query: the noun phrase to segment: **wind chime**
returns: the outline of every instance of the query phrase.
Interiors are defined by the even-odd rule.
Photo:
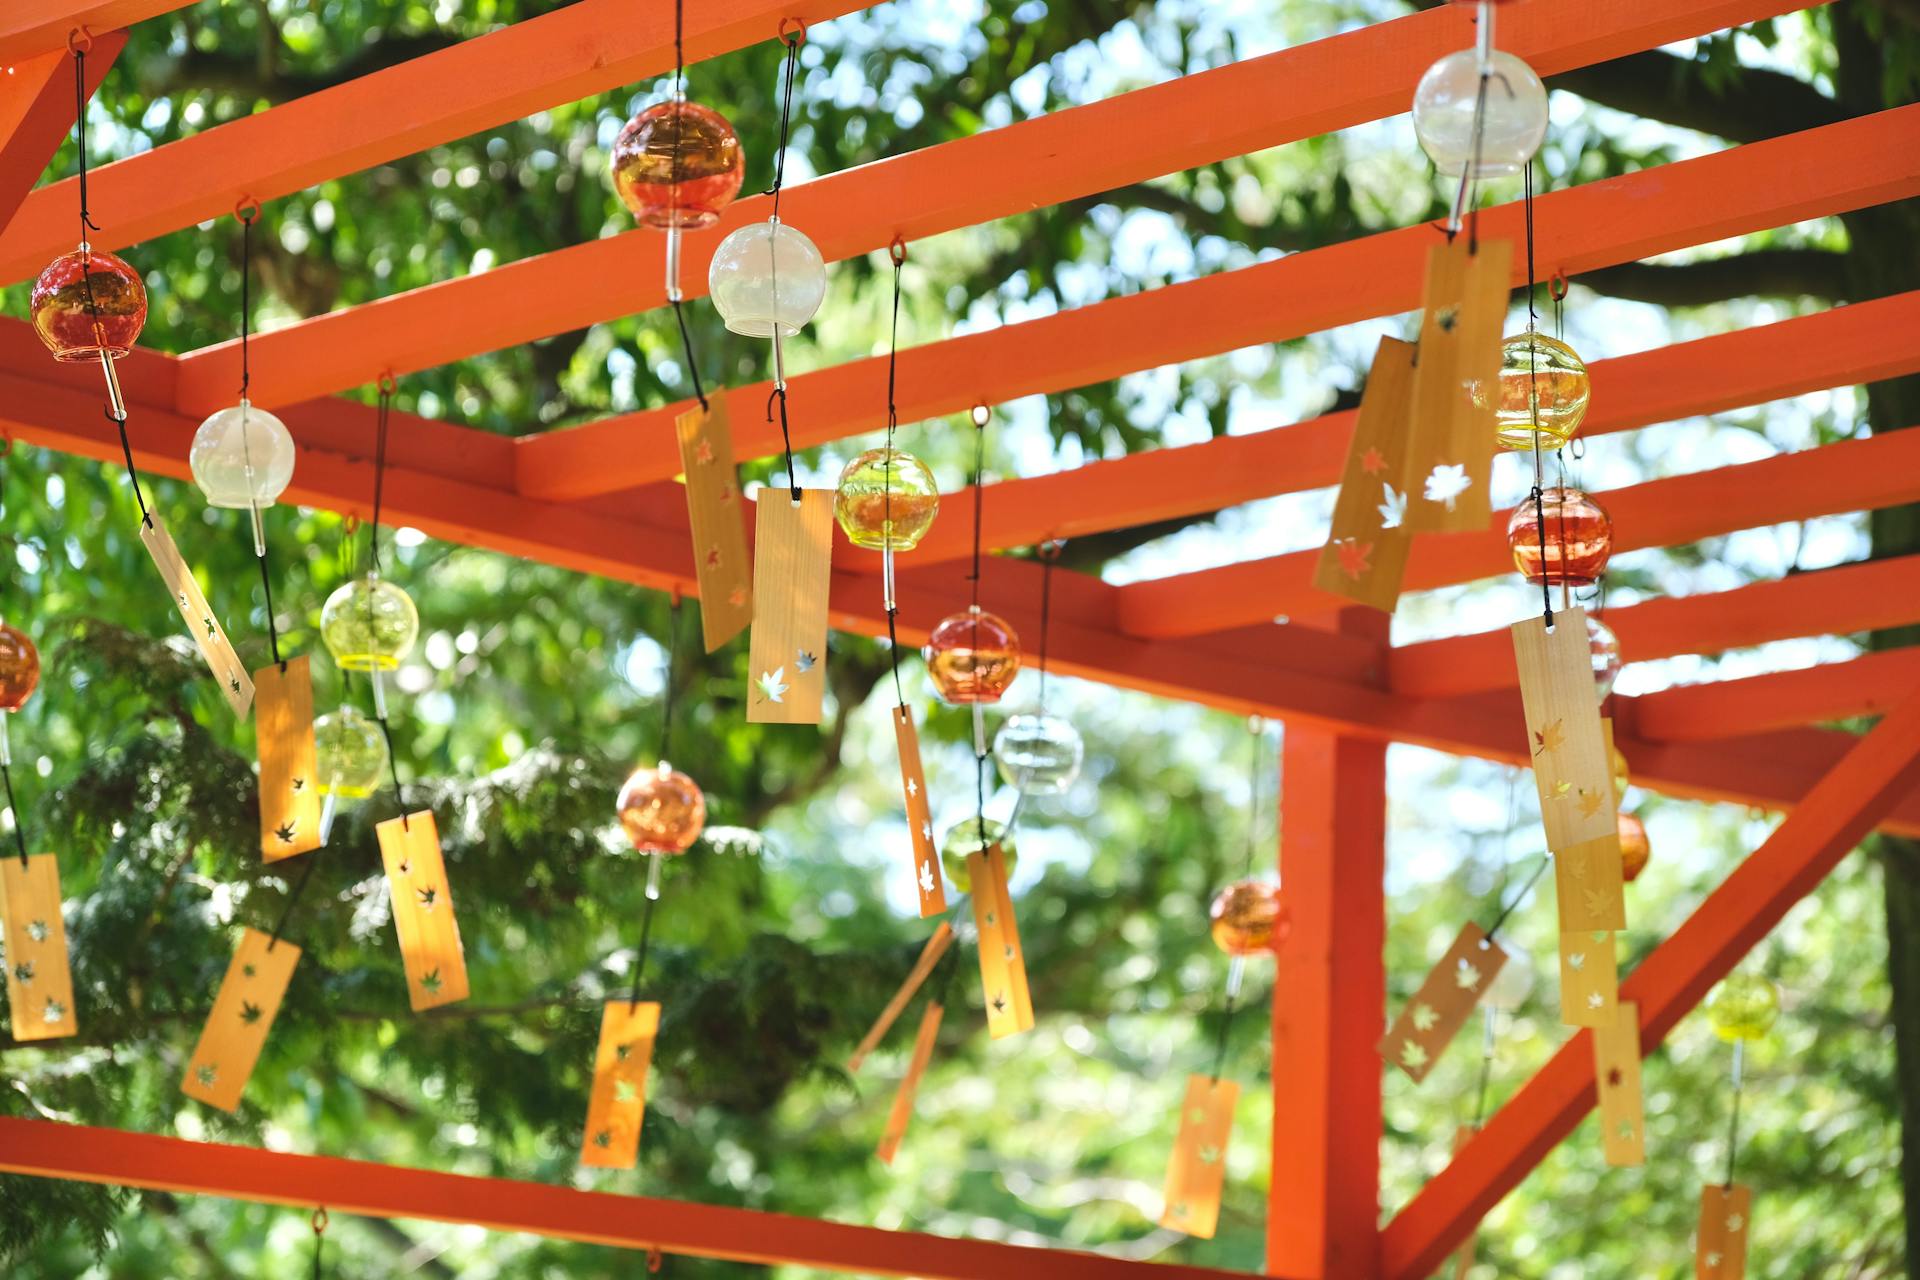
[[[1250,753],[1247,851],[1241,878],[1219,890],[1209,908],[1210,937],[1230,958],[1211,1072],[1189,1076],[1183,1097],[1176,1139],[1165,1182],[1161,1226],[1203,1239],[1215,1235],[1226,1170],[1226,1158],[1240,1085],[1222,1075],[1232,1025],[1238,1010],[1247,956],[1273,953],[1286,939],[1291,924],[1278,882],[1254,876],[1260,817],[1260,783],[1268,757],[1264,722],[1253,716],[1248,722]]]
[[[811,239],[779,219],[799,48],[804,41],[804,25],[790,34],[783,19],[780,38],[785,48],[780,137],[768,220],[734,230],[718,247],[709,265],[709,292],[729,331],[771,340],[775,380],[766,411],[770,423],[777,403],[791,499],[783,502],[770,485],[757,499],[750,670],[755,674],[747,715],[752,723],[818,724],[823,712],[834,493],[801,489],[789,428],[783,340],[797,334],[816,314],[825,293],[825,263]]]
[[[1731,1076],[1732,1092],[1724,1180],[1718,1185],[1703,1186],[1696,1242],[1696,1277],[1700,1280],[1735,1280],[1744,1275],[1750,1228],[1752,1189],[1735,1181],[1745,1049],[1748,1043],[1765,1038],[1779,1012],[1779,995],[1773,983],[1762,976],[1736,972],[1725,977],[1706,1002],[1708,1016],[1716,1036],[1732,1045]]]
[[[1064,793],[1079,774],[1085,756],[1082,737],[1070,721],[1047,711],[1048,668],[1047,663],[1052,575],[1065,544],[1055,539],[1035,549],[1041,564],[1040,632],[1037,657],[1038,695],[1033,709],[1012,714],[1002,724],[993,739],[993,753],[1001,778],[1018,793],[1014,810],[1006,823],[1011,829],[1027,797]]]
[[[686,853],[705,828],[705,797],[695,781],[668,763],[677,683],[676,662],[680,601],[676,595],[670,610],[662,689],[662,724],[657,764],[636,769],[622,787],[615,802],[618,818],[635,851],[648,857],[649,867],[630,997],[605,1001],[581,1152],[583,1166],[624,1169],[635,1167],[644,1113],[646,1084],[661,1008],[659,1002],[641,1000],[653,919],[660,894],[660,873],[663,860]]]
[[[71,1036],[78,1032],[56,854],[29,855],[24,836],[24,819],[13,789],[8,718],[23,707],[38,686],[41,668],[37,648],[24,630],[0,621],[0,778],[4,783],[8,813],[13,826],[17,856],[0,856],[0,921],[6,945],[6,982],[12,1037],[19,1042]]]
[[[905,701],[899,670],[895,553],[914,549],[934,524],[941,496],[931,471],[916,456],[895,446],[898,418],[895,397],[902,272],[907,256],[905,244],[896,236],[888,251],[893,270],[893,296],[888,367],[886,440],[883,447],[862,452],[845,465],[835,491],[835,518],[849,542],[855,547],[879,551],[882,557],[882,596],[888,623],[890,661],[897,700],[892,714],[913,856],[913,879],[922,919],[946,911],[946,900],[932,836],[931,816],[914,716]]]
[[[147,506],[136,472],[127,428],[128,412],[115,363],[130,353],[147,316],[147,295],[138,272],[115,255],[91,248],[86,233],[99,228],[91,220],[87,194],[88,160],[84,61],[91,41],[83,36],[69,41],[74,64],[80,239],[77,249],[54,260],[35,281],[29,303],[31,325],[57,361],[81,363],[97,362],[102,370],[108,402],[107,417],[116,424],[130,484],[141,512],[140,535],[190,634],[236,716],[245,716],[252,702],[254,687],[160,517]]]

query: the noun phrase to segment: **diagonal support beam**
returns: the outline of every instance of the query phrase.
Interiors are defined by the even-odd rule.
[[[1863,716],[1880,716],[1890,711],[1905,689],[1920,687],[1920,647],[1867,653],[1848,661],[1745,677],[1677,686],[1633,699],[1630,715],[1631,732],[1638,737],[1661,742],[1709,741]]]
[[[1098,1280],[1130,1276],[1144,1280],[1245,1280],[1244,1273],[1122,1259],[1088,1253],[889,1230],[726,1206],[578,1190],[546,1184],[454,1174],[356,1160],[296,1154],[55,1122],[0,1117],[0,1169],[12,1173],[200,1195],[376,1217],[438,1221],[634,1250],[658,1249],[675,1255],[733,1260],[767,1266],[790,1265],[877,1276],[919,1276],[963,1280],[989,1275],[1014,1280]]]
[[[6,67],[0,78],[0,232],[4,231],[44,171],[75,121],[72,58],[64,47],[58,51],[42,54],[15,66]],[[93,37],[86,64],[85,94],[90,99],[125,45],[126,32],[115,31]]]
[[[1831,871],[1920,779],[1920,694],[1910,690],[1898,707],[1843,757],[1757,850],[1740,863],[1673,936],[1659,946],[1622,985],[1621,996],[1639,1003],[1642,1055],[1657,1046],[1685,1013]],[[1391,1221],[1382,1237],[1384,1280],[1422,1280],[1473,1225],[1557,1143],[1571,1133],[1595,1102],[1590,1032],[1583,1030],[1569,1040],[1434,1180]]]

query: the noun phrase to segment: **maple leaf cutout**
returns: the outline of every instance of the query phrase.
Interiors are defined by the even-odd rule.
[[[1350,539],[1339,543],[1338,556],[1342,571],[1350,578],[1357,580],[1369,573],[1371,568],[1369,563],[1372,544]]]
[[[1602,796],[1599,791],[1582,788],[1578,793],[1576,803],[1579,812],[1582,817],[1589,818],[1596,817],[1602,805]]]
[[[1408,1040],[1403,1043],[1399,1057],[1404,1067],[1410,1070],[1417,1070],[1425,1066],[1429,1060],[1428,1052],[1414,1041]]]
[[[1440,464],[1430,473],[1425,482],[1424,495],[1427,501],[1443,503],[1448,512],[1455,510],[1457,498],[1471,487],[1471,480],[1468,476],[1464,464]]]
[[[1410,1020],[1416,1029],[1423,1033],[1431,1030],[1438,1020],[1438,1016],[1431,1006],[1424,1003],[1416,1003],[1410,1012]]]
[[[1391,484],[1383,482],[1383,502],[1376,508],[1382,519],[1382,529],[1398,529],[1404,522],[1408,504],[1408,495],[1397,492]]]
[[[774,703],[782,703],[784,693],[788,691],[789,686],[784,682],[785,670],[783,666],[769,673],[763,673],[757,679],[756,683],[763,697]]]
[[[1463,958],[1458,963],[1455,978],[1457,987],[1463,990],[1476,990],[1482,981],[1482,975],[1476,966]]]
[[[1541,729],[1534,731],[1536,746],[1534,753],[1536,756],[1548,751],[1558,751],[1565,743],[1563,720],[1555,720]]]
[[[1595,916],[1603,915],[1608,904],[1607,895],[1597,889],[1583,889],[1584,901],[1589,914]]]
[[[1745,1221],[1743,1215],[1735,1214],[1727,1218],[1725,1224],[1726,1231],[1730,1233],[1738,1233],[1745,1227]]]
[[[1377,447],[1370,447],[1362,456],[1360,463],[1362,470],[1370,475],[1379,475],[1387,468],[1387,460]]]

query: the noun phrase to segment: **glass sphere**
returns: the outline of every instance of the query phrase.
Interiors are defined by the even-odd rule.
[[[969,855],[995,843],[1000,843],[1006,876],[1010,882],[1018,859],[1016,842],[1007,832],[1003,823],[990,818],[984,821],[985,840],[982,844],[982,822],[977,816],[964,819],[948,830],[942,838],[939,854],[947,878],[962,892],[970,892],[972,887],[967,861]]]
[[[1084,745],[1080,734],[1070,722],[1058,716],[1035,712],[1010,715],[994,736],[993,751],[1001,777],[1009,785],[1028,795],[1060,793],[1066,791],[1078,774],[1084,758]]]
[[[17,628],[7,624],[0,624],[0,711],[18,711],[36,689],[40,673],[40,662],[36,647],[28,635]]]
[[[1548,126],[1547,92],[1538,75],[1520,58],[1504,51],[1494,50],[1487,87],[1480,142],[1476,149],[1474,134],[1481,84],[1477,52],[1470,49],[1450,54],[1432,65],[1418,83],[1412,109],[1414,129],[1422,147],[1441,174],[1457,178],[1472,163],[1477,179],[1519,174],[1539,148]]]
[[[725,117],[709,108],[676,98],[651,105],[633,117],[623,128],[612,147],[610,173],[617,193],[643,227],[695,229],[712,225],[741,189],[744,173],[744,155],[737,135]]]
[[[414,646],[420,625],[415,605],[402,589],[371,572],[338,587],[324,604],[321,618],[322,638],[340,668],[349,671],[388,671],[396,669]]]
[[[931,471],[913,454],[885,447],[867,450],[848,462],[841,474],[836,491],[835,514],[841,528],[852,545],[873,550],[911,551],[931,528],[939,508],[939,491]]]
[[[1761,976],[1736,972],[1729,975],[1716,986],[1707,1001],[1707,1012],[1715,1033],[1724,1041],[1753,1040],[1763,1037],[1774,1023],[1780,1008],[1777,990],[1771,981]]]
[[[253,407],[244,397],[237,406],[221,410],[205,419],[195,433],[190,450],[190,465],[194,479],[213,507],[237,509],[272,506],[290,482],[295,462],[295,444],[286,426],[275,414]]]
[[[637,769],[626,781],[618,795],[616,806],[621,825],[637,852],[677,856],[691,846],[705,827],[706,809],[703,793],[690,777],[673,769],[665,760],[654,766]]]
[[[1500,369],[1494,385],[1476,381],[1471,387],[1476,404],[1494,410],[1497,444],[1512,450],[1531,450],[1537,421],[1540,449],[1545,453],[1559,448],[1576,434],[1590,402],[1590,378],[1585,364],[1568,344],[1538,332],[1524,332],[1504,339]]]
[[[826,285],[825,263],[818,249],[805,234],[786,224],[769,221],[749,224],[730,233],[716,249],[709,266],[709,295],[729,331],[752,337],[771,337],[777,328],[782,337],[794,335],[813,318],[823,301]]]
[[[1556,486],[1543,490],[1538,511],[1531,497],[1521,502],[1511,515],[1506,538],[1516,566],[1529,583],[1580,588],[1592,585],[1603,574],[1611,554],[1613,539],[1611,518],[1602,507],[1578,489]],[[1542,516],[1546,532],[1542,538]]]
[[[1625,882],[1632,883],[1645,868],[1650,858],[1650,844],[1644,824],[1637,816],[1622,809],[1617,816],[1617,831],[1622,856],[1623,878]]]
[[[1598,700],[1604,702],[1612,691],[1622,665],[1619,642],[1613,631],[1602,622],[1590,615],[1586,622],[1589,639],[1590,653]]]
[[[84,246],[56,259],[37,277],[29,299],[30,316],[36,332],[58,361],[96,361],[103,352],[112,359],[124,356],[134,345],[147,317],[147,295],[141,277],[133,267],[115,255]]]
[[[318,794],[332,794],[348,799],[363,799],[378,790],[388,767],[389,756],[384,736],[377,722],[351,706],[345,706],[315,718],[313,727],[317,756]]]
[[[1481,998],[1488,1007],[1502,1012],[1513,1013],[1521,1007],[1532,992],[1536,979],[1536,972],[1526,952],[1513,951],[1488,985]]]
[[[1268,881],[1249,879],[1227,885],[1213,898],[1209,911],[1211,937],[1217,947],[1230,955],[1245,955],[1268,951],[1285,938],[1290,925],[1279,885]]]
[[[946,616],[933,630],[925,651],[929,674],[941,699],[950,704],[997,703],[1015,679],[1021,663],[1020,643],[1009,623],[974,606],[967,611]]]

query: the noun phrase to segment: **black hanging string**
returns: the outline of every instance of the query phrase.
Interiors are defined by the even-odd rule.
[[[375,469],[373,503],[369,532],[369,548],[374,573],[382,572],[379,535],[391,405],[396,386],[391,374],[383,375],[379,383],[376,423]]]
[[[16,801],[11,776],[10,764],[0,759],[0,779],[4,779],[7,804],[12,816],[14,832],[19,857],[23,868],[30,866],[30,859],[24,839],[23,822],[21,811]]]
[[[704,390],[698,369],[698,362],[694,352],[690,331],[683,309],[683,302],[675,288],[676,295],[669,300],[678,326],[685,361],[694,392],[703,412],[710,412],[710,402]],[[678,160],[678,139],[676,135],[675,154],[676,168]]]
[[[976,454],[972,480],[974,496],[972,540],[971,597],[970,611],[972,651],[977,658],[981,648],[980,629],[981,625],[980,592],[982,561],[982,490],[983,486],[986,430],[992,412],[983,404],[973,410],[973,421],[976,428]],[[987,844],[984,809],[986,794],[986,765],[987,755],[981,735],[976,728],[975,754],[976,764],[976,795],[980,845],[984,849]]]
[[[1552,854],[1543,855],[1538,865],[1521,887],[1520,891],[1504,904],[1487,931],[1488,940],[1492,941],[1497,937],[1498,931],[1522,901],[1524,901],[1551,861]]]
[[[99,231],[90,218],[88,200],[88,159],[85,74],[86,51],[92,40],[81,30],[73,33],[82,37],[78,43],[70,34],[69,45],[74,61],[74,75],[77,140],[79,168],[78,178],[79,216],[81,227],[80,239],[85,242],[88,230]]]
[[[323,1208],[317,1208],[312,1216],[311,1221],[315,1239],[312,1273],[313,1280],[322,1280],[322,1256],[324,1241],[324,1235],[329,1223],[327,1211]]]
[[[783,19],[780,38],[786,49],[779,143],[773,184],[769,192],[772,198],[771,222],[778,223],[780,196],[784,180],[784,167],[790,132],[793,95],[798,49],[805,38],[804,24],[799,24],[797,33],[789,34]],[[797,506],[802,498],[789,428],[787,390],[783,379],[776,369],[776,383],[767,405],[767,421],[773,421],[774,405],[777,401],[792,500]],[[779,334],[776,322],[774,337],[777,364]]]
[[[315,850],[305,858],[301,873],[297,879],[272,929],[267,950],[271,952],[281,938],[296,906],[310,881],[319,859],[319,851]]]
[[[1550,631],[1555,625],[1546,539],[1540,451],[1539,396],[1537,373],[1537,345],[1532,341],[1537,317],[1534,307],[1535,279],[1535,243],[1533,205],[1532,164],[1530,159],[1525,168],[1524,201],[1525,233],[1528,276],[1530,411],[1533,446],[1534,482],[1529,495],[1535,509],[1537,538],[1539,543],[1541,584],[1545,627]]]
[[[650,895],[646,898],[642,911],[641,931],[635,964],[634,977],[629,998],[630,1010],[640,1002],[642,983],[649,951],[651,930],[658,899]],[[663,856],[658,854],[649,854],[653,857]]]
[[[673,96],[675,105],[675,126],[671,156],[671,190],[674,194],[673,217],[678,218],[677,202],[681,170],[681,152],[684,135],[684,0],[676,0],[674,8],[675,24],[675,63]],[[669,301],[677,323],[688,373],[694,393],[704,413],[711,409],[701,381],[677,278],[672,278]],[[677,266],[672,274],[677,276]]]
[[[1249,809],[1246,856],[1241,877],[1242,882],[1251,878],[1256,856],[1259,835],[1260,797],[1260,781],[1263,770],[1264,727],[1257,717],[1249,719]],[[1223,1070],[1231,1029],[1241,1004],[1236,993],[1226,997],[1220,1020],[1210,1078],[1217,1082]]]
[[[1038,658],[1039,693],[1038,704],[1041,711],[1045,711],[1048,679],[1048,640],[1050,625],[1050,604],[1052,573],[1065,545],[1064,540],[1057,539],[1042,544],[1035,550],[1042,564],[1042,580]]]
[[[241,370],[239,398],[246,402],[250,386],[249,342],[251,321],[251,228],[259,213],[259,206],[251,201],[242,203],[235,211],[242,228]],[[267,627],[272,660],[284,674],[287,664],[281,657],[273,602],[270,568],[266,542],[263,534],[257,545],[257,556],[265,599]],[[243,449],[250,459],[250,432],[244,417],[241,425]]]
[[[883,515],[890,554],[893,532],[891,492],[891,477],[894,471],[897,423],[896,386],[898,331],[902,285],[902,271],[907,255],[905,243],[896,235],[890,245],[889,254],[893,267],[893,290],[887,388],[887,421],[886,438],[887,464],[883,470]],[[897,626],[898,606],[889,577],[886,607],[892,674],[898,706],[906,706],[900,674]]]

